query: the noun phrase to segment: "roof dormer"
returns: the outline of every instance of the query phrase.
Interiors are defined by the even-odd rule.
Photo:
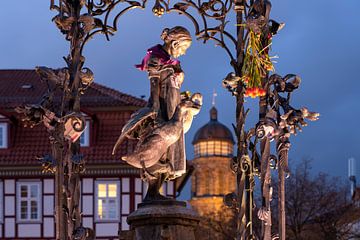
[[[9,122],[8,118],[0,114],[0,149],[4,149],[8,148],[9,130]]]

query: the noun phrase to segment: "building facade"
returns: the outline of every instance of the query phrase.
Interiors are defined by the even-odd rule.
[[[21,123],[21,119],[14,109],[23,104],[34,104],[39,102],[46,90],[46,84],[41,82],[34,70],[0,70],[0,239],[55,239],[54,207],[55,199],[55,189],[54,174],[41,172],[41,164],[38,159],[51,152],[49,141],[49,136],[44,126],[40,125],[33,128],[24,128]],[[83,225],[95,229],[96,239],[118,239],[118,232],[129,228],[126,222],[126,217],[137,208],[137,204],[141,202],[146,191],[146,187],[139,176],[139,170],[134,168],[119,160],[121,156],[134,148],[134,142],[125,142],[117,154],[112,156],[112,148],[124,125],[132,113],[146,104],[144,100],[127,95],[94,82],[81,98],[81,110],[85,117],[87,126],[80,140],[86,164],[86,170],[81,179],[81,206]],[[175,197],[176,187],[174,182],[168,182],[163,185],[163,194]]]

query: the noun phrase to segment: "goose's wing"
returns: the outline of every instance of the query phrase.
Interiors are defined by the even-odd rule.
[[[141,125],[142,123],[150,118],[154,120],[158,112],[154,112],[151,108],[145,107],[146,108],[142,108],[134,113],[129,120],[124,126],[122,129],[121,133],[113,148],[112,154],[114,155],[119,145],[127,138],[132,135],[133,131],[137,129],[137,127]]]

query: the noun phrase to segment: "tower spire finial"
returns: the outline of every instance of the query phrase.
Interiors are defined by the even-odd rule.
[[[217,99],[215,99],[217,95],[216,91],[215,90],[214,88],[213,90],[212,100],[212,104],[213,108],[215,105],[215,100]]]

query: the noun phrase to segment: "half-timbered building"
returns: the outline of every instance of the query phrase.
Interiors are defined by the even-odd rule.
[[[33,128],[23,128],[20,117],[14,110],[18,105],[38,103],[47,89],[34,70],[0,70],[0,239],[55,239],[54,207],[55,197],[54,175],[41,172],[41,165],[37,158],[51,153],[49,140],[49,136],[44,126],[40,125]],[[95,229],[96,239],[117,239],[119,230],[128,230],[126,218],[130,212],[134,211],[143,198],[145,187],[139,176],[139,171],[119,160],[121,155],[133,149],[135,143],[129,142],[124,143],[116,156],[111,156],[112,148],[124,124],[133,112],[146,104],[144,100],[125,94],[94,82],[81,98],[81,111],[86,117],[87,127],[81,137],[81,151],[84,155],[86,163],[86,170],[81,179],[81,205],[83,225]],[[172,181],[163,186],[163,194],[170,196],[175,196],[176,188]]]

